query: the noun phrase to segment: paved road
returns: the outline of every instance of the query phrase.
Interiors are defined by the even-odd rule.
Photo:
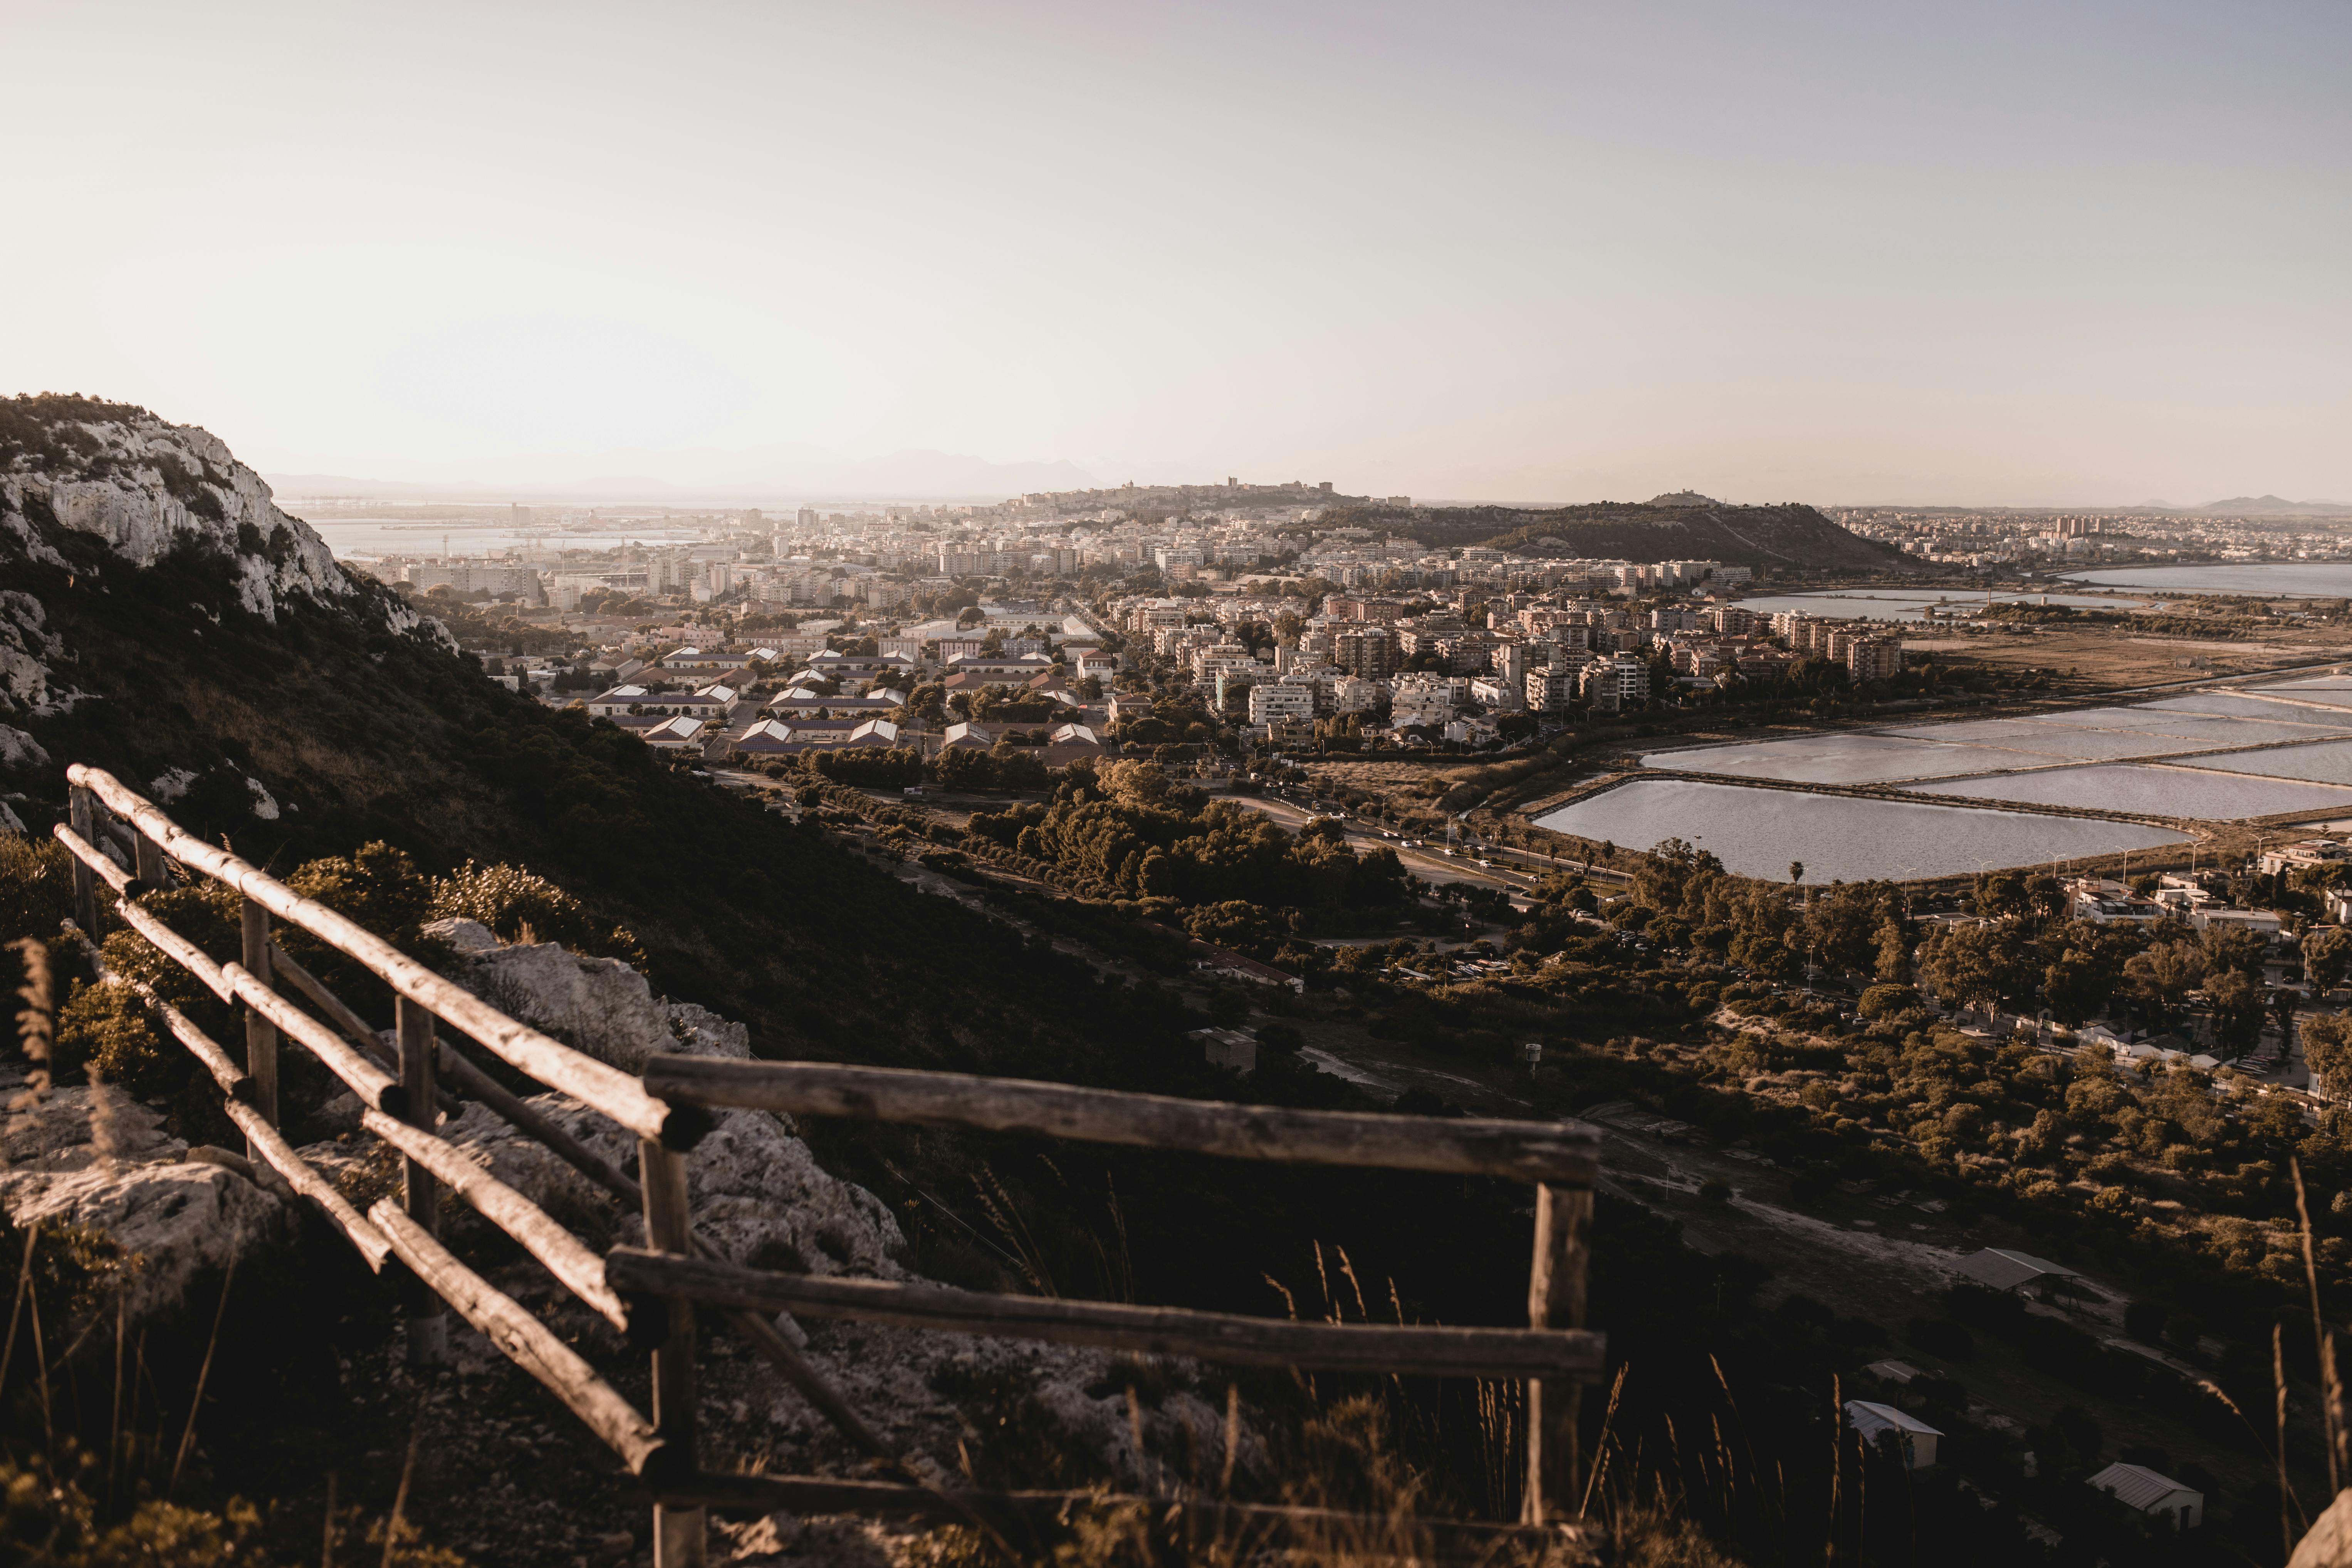
[[[1515,867],[1481,868],[1466,850],[1449,858],[1439,850],[1410,847],[1401,840],[1382,837],[1381,831],[1355,820],[1342,818],[1342,826],[1348,843],[1360,853],[1370,848],[1385,847],[1394,850],[1407,868],[1427,880],[1501,889],[1524,898],[1533,883],[1534,876]],[[1286,829],[1296,832],[1322,814],[1286,799],[1265,795],[1232,795],[1220,797],[1269,816]]]

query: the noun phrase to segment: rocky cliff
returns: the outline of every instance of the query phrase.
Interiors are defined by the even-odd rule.
[[[370,606],[398,631],[418,623],[398,602],[368,593],[338,565],[325,542],[307,523],[278,510],[266,483],[212,434],[195,426],[173,426],[141,407],[45,395],[0,403],[0,567],[9,557],[99,575],[104,592],[104,562],[80,551],[71,559],[60,547],[68,534],[101,546],[105,559],[144,569],[183,553],[215,559],[227,568],[226,585],[238,606],[275,626],[280,605],[290,598]],[[89,697],[72,679],[78,655],[49,629],[45,605],[35,595],[18,589],[0,594],[0,710],[49,715]],[[217,621],[217,606],[197,605],[198,609]]]

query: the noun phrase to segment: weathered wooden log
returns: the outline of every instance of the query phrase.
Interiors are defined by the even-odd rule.
[[[221,967],[194,943],[179,934],[164,922],[131,900],[137,888],[131,878],[63,824],[52,829],[56,837],[119,895],[113,911],[139,934],[195,976],[225,1002],[232,998]],[[149,843],[142,836],[138,841],[143,845]]]
[[[310,971],[273,939],[270,951],[274,974],[290,984],[323,1013],[329,1020],[354,1044],[384,1060],[377,1031]]]
[[[1423,1552],[1491,1561],[1517,1561],[1509,1549],[1523,1546],[1529,1561],[1549,1550],[1543,1561],[1566,1565],[1598,1562],[1607,1538],[1596,1528],[1574,1525],[1536,1529],[1503,1522],[1422,1518],[1404,1519],[1283,1505],[1144,1498],[1076,1491],[940,1490],[889,1482],[810,1476],[694,1474],[680,1477],[651,1489],[663,1500],[743,1514],[783,1511],[802,1516],[850,1515],[940,1524],[981,1521],[1018,1539],[1061,1526],[1084,1512],[1138,1507],[1158,1521],[1184,1522],[1196,1539],[1288,1546],[1334,1559],[1414,1558]]]
[[[692,1298],[672,1291],[667,1300],[649,1304],[668,1313],[667,1331],[652,1354],[654,1422],[678,1458],[692,1467],[697,1448],[695,1358],[697,1316]],[[655,1256],[688,1252],[694,1247],[686,1157],[650,1139],[641,1141],[639,1163],[646,1237],[649,1247],[666,1249]],[[701,1568],[706,1557],[707,1521],[703,1509],[658,1502],[653,1513],[654,1568]]]
[[[664,1440],[652,1426],[574,1352],[516,1302],[484,1281],[407,1216],[395,1200],[387,1196],[375,1204],[367,1216],[386,1236],[395,1255],[499,1350],[554,1394],[622,1458],[631,1474],[658,1481],[664,1476]]]
[[[388,1072],[398,1068],[397,1058],[386,1050],[381,1039],[366,1022],[320,981],[273,941],[271,951],[274,973],[310,1000],[357,1050]],[[436,1104],[451,1115],[461,1114],[464,1107],[459,1098],[436,1084]]]
[[[309,931],[362,964],[399,993],[411,998],[526,1073],[586,1104],[639,1136],[690,1142],[707,1125],[707,1119],[689,1115],[671,1128],[670,1108],[647,1094],[637,1080],[507,1016],[339,913],[292,891],[240,858],[185,833],[162,811],[102,771],[77,763],[68,770],[70,782],[90,791],[180,862],[228,884],[268,911]]]
[[[163,1017],[170,1030],[206,1067],[226,1095],[226,1112],[246,1133],[255,1156],[279,1173],[298,1193],[314,1202],[354,1245],[372,1271],[380,1272],[390,1244],[246,1101],[252,1083],[218,1044],[153,990],[147,983],[112,972],[89,935],[76,931],[100,977],[129,986]]]
[[[281,1029],[312,1052],[369,1107],[396,1113],[404,1108],[405,1097],[401,1086],[377,1064],[343,1041],[336,1033],[258,982],[241,963],[222,965],[233,994],[277,1029]]]
[[[226,1107],[228,1115],[243,1130],[260,1160],[278,1172],[299,1193],[318,1206],[354,1246],[371,1270],[379,1273],[393,1247],[383,1233],[353,1208],[336,1188],[299,1155],[292,1146],[251,1107],[231,1100]]]
[[[642,1195],[637,1183],[462,1055],[448,1040],[439,1041],[439,1066],[468,1099],[478,1100],[513,1126],[535,1139],[599,1186],[632,1207],[641,1205]]]
[[[77,869],[77,876],[85,870],[97,880],[102,880],[119,895],[127,895],[131,884],[131,877],[73,827],[64,823],[53,825],[52,835],[72,853],[80,865]]]
[[[250,1099],[250,1080],[218,1044],[145,982],[112,970],[96,943],[77,927],[73,931],[100,978],[128,986],[161,1017],[168,1030],[195,1055],[229,1099],[242,1102]],[[181,940],[165,926],[162,930],[175,942]],[[135,910],[135,906],[122,903],[118,910]]]
[[[1533,1258],[1528,1298],[1530,1326],[1538,1330],[1580,1330],[1584,1322],[1589,1237],[1594,1201],[1592,1192],[1538,1184]],[[1523,1497],[1523,1521],[1532,1526],[1559,1522],[1580,1513],[1583,1501],[1578,1490],[1580,1387],[1575,1381],[1533,1378],[1526,1385],[1528,1473]]]
[[[769,1310],[786,1309],[813,1315],[944,1331],[1053,1341],[1235,1363],[1296,1366],[1402,1374],[1509,1378],[1591,1376],[1601,1369],[1604,1341],[1594,1332],[1297,1321],[1102,1302],[987,1294],[933,1285],[771,1272],[719,1261],[622,1246],[606,1254],[606,1280],[624,1296],[684,1297],[715,1305]]]
[[[625,1333],[629,1326],[628,1313],[618,1296],[606,1284],[603,1260],[543,1210],[441,1139],[376,1111],[364,1111],[362,1125],[412,1160],[522,1246],[564,1286]]]
[[[125,899],[117,902],[116,912],[142,937],[192,974],[224,1002],[233,1001],[233,988],[222,966],[154,915]]]
[[[402,1097],[402,1112],[431,1145],[438,1142],[432,1133],[437,1122],[434,1072],[436,1038],[433,1015],[406,995],[394,997]],[[430,1291],[420,1291],[407,1303],[406,1359],[412,1366],[435,1367],[448,1363],[447,1316],[439,1299]],[[430,1163],[404,1148],[402,1203],[406,1216],[425,1233],[438,1237],[441,1227],[439,1189]],[[396,1146],[404,1140],[400,1121],[378,1112],[377,1132],[391,1129]]]
[[[131,830],[130,836],[133,849],[136,875],[144,889],[161,890],[168,888],[171,884],[169,862],[160,847],[144,835]]]
[[[754,1107],[781,1112],[964,1126],[1108,1143],[1148,1146],[1278,1163],[1383,1167],[1589,1186],[1598,1168],[1598,1133],[1580,1124],[1299,1110],[1103,1090],[1046,1082],[820,1063],[758,1061],[667,1055],[648,1059],[642,1075],[648,1091],[674,1103]]]
[[[867,1422],[765,1315],[744,1309],[725,1311],[726,1322],[816,1410],[864,1453],[894,1465],[904,1465],[903,1454]],[[492,1079],[445,1040],[442,1044],[441,1065],[466,1090],[519,1130],[530,1134],[607,1193],[634,1208],[644,1203],[641,1184]],[[693,1237],[697,1256],[718,1257],[709,1243],[698,1235]]]
[[[90,861],[78,856],[72,869],[72,909],[76,923],[95,940],[100,938],[95,868]],[[68,823],[71,830],[84,844],[91,844],[96,836],[97,804],[91,789],[78,785],[68,792]]]
[[[247,1071],[254,1082],[253,1107],[273,1126],[279,1124],[278,1038],[275,1009],[264,1004],[279,1002],[271,987],[268,911],[248,896],[240,900],[242,963],[239,966],[223,965],[223,973],[246,1002]],[[229,971],[240,967],[244,973],[244,984]]]

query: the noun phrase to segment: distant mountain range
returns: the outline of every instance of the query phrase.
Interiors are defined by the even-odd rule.
[[[2259,497],[2237,497],[2220,500],[2191,510],[2207,514],[2249,516],[2302,516],[2352,515],[2352,505],[2328,500],[2291,501],[2274,495],[2268,494]]]
[[[1032,491],[1095,489],[1095,478],[1068,460],[995,463],[972,456],[909,449],[852,463],[810,463],[772,480],[721,485],[684,485],[654,477],[604,476],[552,483],[500,483],[482,480],[415,481],[310,473],[271,473],[261,476],[280,498],[580,502],[654,501],[682,505],[835,499],[996,500]]]

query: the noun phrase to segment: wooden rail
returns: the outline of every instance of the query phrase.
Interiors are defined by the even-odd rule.
[[[1584,1332],[1306,1321],[1048,1298],[987,1294],[933,1285],[771,1272],[713,1260],[622,1246],[605,1258],[605,1279],[626,1295],[682,1298],[735,1307],[959,1332],[1034,1339],[1241,1364],[1283,1365],[1413,1375],[1509,1378],[1598,1374],[1603,1359],[1601,1336]]]
[[[1535,1184],[1537,1221],[1528,1330],[1309,1323],[1122,1305],[981,1294],[935,1286],[776,1273],[693,1257],[681,1248],[617,1248],[606,1255],[606,1279],[623,1294],[870,1321],[947,1331],[1059,1341],[1228,1362],[1526,1380],[1529,1424],[1522,1525],[1549,1528],[1580,1514],[1578,1427],[1581,1382],[1597,1375],[1604,1361],[1602,1336],[1583,1331],[1591,1184],[1598,1170],[1598,1132],[1578,1124],[1290,1110],[984,1077],[820,1063],[750,1061],[664,1055],[649,1058],[643,1074],[647,1091],[671,1103],[973,1128],[1285,1163],[1387,1168],[1527,1181]]]
[[[101,771],[76,763],[68,770],[71,784],[121,816],[172,858],[229,885],[259,909],[288,921],[362,963],[395,991],[435,1014],[538,1080],[589,1106],[640,1137],[690,1141],[702,1128],[697,1118],[670,1128],[668,1108],[646,1091],[638,1080],[511,1019],[328,907],[293,892],[241,859],[186,834],[155,806]]]
[[[607,1443],[652,1496],[656,1568],[699,1568],[708,1508],[846,1511],[980,1525],[1009,1548],[1013,1530],[1030,1539],[1089,1494],[955,1491],[935,1485],[855,1410],[768,1319],[782,1311],[1255,1363],[1394,1373],[1526,1378],[1531,1415],[1527,1502],[1520,1524],[1388,1520],[1290,1508],[1165,1499],[1132,1500],[1192,1530],[1413,1553],[1421,1548],[1482,1552],[1519,1539],[1581,1553],[1593,1539],[1573,1525],[1577,1388],[1602,1367],[1602,1337],[1582,1331],[1584,1259],[1598,1136],[1578,1125],[1295,1111],[1013,1080],[815,1064],[658,1057],[635,1079],[503,1015],[351,921],[176,826],[163,812],[98,769],[73,767],[70,820],[54,832],[73,856],[75,922],[102,975],[130,986],[214,1078],[253,1158],[313,1205],[377,1272],[396,1258],[407,1289],[411,1359],[446,1356],[446,1308],[452,1307]],[[1537,1257],[1528,1330],[1307,1322],[957,1290],[937,1285],[779,1274],[729,1263],[691,1229],[686,1155],[719,1107],[953,1125],[1279,1163],[1391,1168],[1533,1182],[1538,1194]],[[903,1482],[706,1474],[696,1462],[696,1306],[709,1306],[855,1445],[904,1477]],[[466,1268],[437,1238],[443,1194],[456,1195],[511,1237],[576,1298],[654,1354],[653,1411],[641,1415],[532,1314]],[[478,1100],[646,1218],[646,1245],[597,1256],[545,1212],[437,1134],[440,1114]],[[277,1053],[282,1040],[309,1050],[362,1100],[363,1128],[401,1155],[404,1192],[361,1215],[278,1131]],[[245,1016],[243,1065],[149,985],[109,970],[98,943],[101,883],[121,922]],[[441,1022],[638,1137],[638,1176],[618,1169],[437,1036]],[[135,900],[170,884],[174,867],[224,882],[240,896],[239,957],[219,963]],[[395,1046],[274,939],[273,917],[344,953],[392,991]],[[135,876],[97,846],[118,842],[132,853]]]
[[[646,1090],[674,1103],[751,1107],[781,1112],[968,1127],[1277,1163],[1385,1168],[1589,1186],[1598,1171],[1599,1133],[1585,1126],[1570,1124],[1287,1110],[1087,1089],[1055,1083],[822,1063],[756,1061],[657,1055],[643,1069]]]

